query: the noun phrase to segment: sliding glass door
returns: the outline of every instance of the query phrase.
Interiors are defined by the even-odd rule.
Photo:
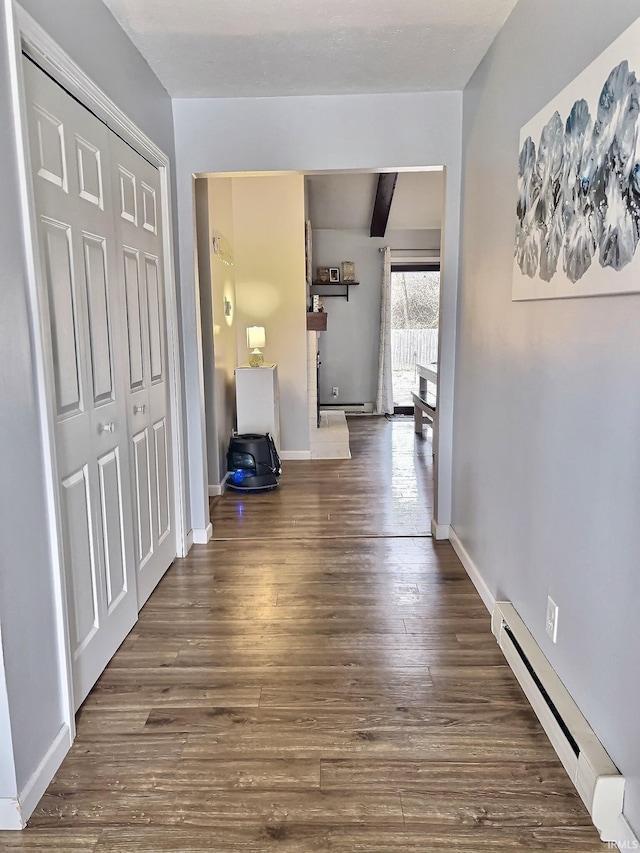
[[[440,273],[439,264],[426,265],[392,264],[391,283],[391,310],[392,320],[391,340],[394,412],[408,414],[413,412],[412,393],[418,391],[417,363],[429,366],[437,365],[440,286]]]

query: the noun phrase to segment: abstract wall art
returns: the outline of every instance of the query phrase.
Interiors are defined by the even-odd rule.
[[[640,292],[640,43],[640,18],[555,98],[521,129],[518,169],[518,188],[512,300],[544,299]]]

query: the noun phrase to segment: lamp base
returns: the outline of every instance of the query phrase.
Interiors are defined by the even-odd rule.
[[[257,348],[250,353],[249,359],[249,363],[250,367],[261,367],[264,363],[264,356]]]

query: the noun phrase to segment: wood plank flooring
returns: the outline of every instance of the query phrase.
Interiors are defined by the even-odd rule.
[[[363,419],[350,420],[353,460],[287,464],[280,489],[253,497],[227,493],[212,506],[215,540],[174,564],[141,612],[140,619],[79,711],[76,742],[23,833],[0,833],[1,851],[69,851],[73,853],[256,853],[266,851],[289,853],[476,853],[518,850],[591,853],[605,848],[489,632],[489,617],[450,546],[428,538],[430,487],[430,444],[414,437],[412,422]]]
[[[317,460],[284,464],[285,474],[277,491],[256,495],[228,492],[224,498],[212,501],[212,520],[215,538],[309,538],[309,548],[313,550],[313,538],[321,536],[396,536],[429,535],[433,503],[432,452],[430,441],[413,433],[413,417],[390,422],[383,418],[353,417],[348,419],[352,460]]]

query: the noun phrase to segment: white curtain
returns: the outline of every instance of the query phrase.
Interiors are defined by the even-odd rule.
[[[378,384],[376,402],[376,410],[378,414],[393,414],[392,366],[391,359],[391,250],[388,246],[383,251],[383,273],[381,307],[380,338]]]

